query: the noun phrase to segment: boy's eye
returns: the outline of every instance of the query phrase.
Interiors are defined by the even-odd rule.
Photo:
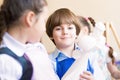
[[[73,27],[68,27],[68,29],[73,29]]]
[[[61,30],[61,28],[60,27],[56,27],[55,30]]]

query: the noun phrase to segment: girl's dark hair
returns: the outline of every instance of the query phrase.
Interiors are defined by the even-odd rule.
[[[95,21],[92,17],[88,17],[88,18],[91,23],[94,28],[96,23]]]
[[[78,16],[78,18],[80,22],[80,23],[82,26],[80,27],[84,26],[82,27],[87,27],[90,34],[91,30],[91,27],[89,23],[86,18],[82,17],[83,16]]]
[[[113,49],[110,45],[109,48],[108,54],[111,59],[112,59],[112,62],[114,65],[115,61],[115,57],[113,55]]]
[[[61,8],[57,10],[52,14],[50,15],[47,21],[46,26],[46,31],[49,37],[52,38],[53,36],[53,29],[57,26],[61,25],[62,24],[74,24],[76,28],[76,34],[78,35],[80,31],[80,23],[76,15],[68,9],[66,8]]]
[[[25,11],[30,11],[28,10],[35,12],[33,13],[37,14],[43,11],[43,7],[47,5],[47,2],[44,0],[3,0],[3,3],[0,8],[0,44],[2,40],[2,37],[4,33],[7,29],[11,27],[11,25],[15,24],[23,14]]]

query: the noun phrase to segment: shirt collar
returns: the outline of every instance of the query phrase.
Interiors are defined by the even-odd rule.
[[[50,56],[51,59],[56,59],[57,57],[58,61],[59,61],[63,60],[70,57],[67,57],[69,56],[64,55],[64,53],[60,51],[60,50],[56,48],[55,50]],[[80,50],[79,46],[76,44],[75,45],[75,50]]]
[[[28,45],[23,44],[14,39],[13,37],[6,32],[3,37],[3,41],[2,42],[1,47],[7,47],[11,50],[17,55],[19,56],[23,56],[23,55],[25,51],[25,49]]]
[[[75,46],[75,50],[80,50],[80,48],[76,43]]]
[[[55,53],[56,53],[55,57],[56,55],[55,59],[58,59],[56,60],[61,61],[65,59],[70,58],[68,56],[64,55],[64,53],[57,49],[56,49]]]

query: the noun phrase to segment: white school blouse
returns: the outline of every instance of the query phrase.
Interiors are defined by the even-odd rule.
[[[23,56],[24,53],[26,53],[30,60],[33,66],[33,71],[32,80],[59,80],[57,75],[55,73],[51,64],[51,62],[46,51],[46,50],[42,44],[38,42],[39,43],[31,44],[21,44],[21,43],[17,41],[7,33],[5,33],[5,35],[3,37],[3,41],[1,45],[0,46],[1,47],[7,47],[11,50],[18,56]],[[22,74],[22,67],[15,59],[8,55],[4,54],[0,54],[0,80],[19,80],[21,78]]]

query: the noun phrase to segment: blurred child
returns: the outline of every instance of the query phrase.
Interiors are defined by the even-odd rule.
[[[44,47],[39,41],[40,41],[42,36],[45,31],[45,23],[47,16],[48,12],[47,3],[45,0],[3,0],[3,3],[0,10],[0,80],[58,80],[58,79],[52,67],[52,65],[48,57],[48,55],[45,48]]]
[[[119,72],[117,68],[114,63],[115,59],[113,55],[114,55],[112,51],[112,47],[107,47],[105,43],[106,43],[105,38],[103,35],[104,31],[105,31],[105,27],[103,23],[100,23],[102,22],[96,24],[94,20],[91,17],[87,18],[87,19],[81,16],[78,16],[80,22],[82,26],[81,31],[78,38],[77,42],[79,46],[83,49],[84,52],[89,51],[87,52],[93,51],[91,52],[98,54],[93,56],[96,56],[100,67],[104,74],[106,78],[106,80],[111,80],[111,78],[110,74],[111,73],[111,74],[114,78],[118,78],[119,76],[118,74]],[[91,27],[89,22],[90,22],[91,20],[91,22],[94,27],[93,31],[92,33]],[[109,74],[109,70],[111,72]],[[114,71],[114,76],[113,74]]]

